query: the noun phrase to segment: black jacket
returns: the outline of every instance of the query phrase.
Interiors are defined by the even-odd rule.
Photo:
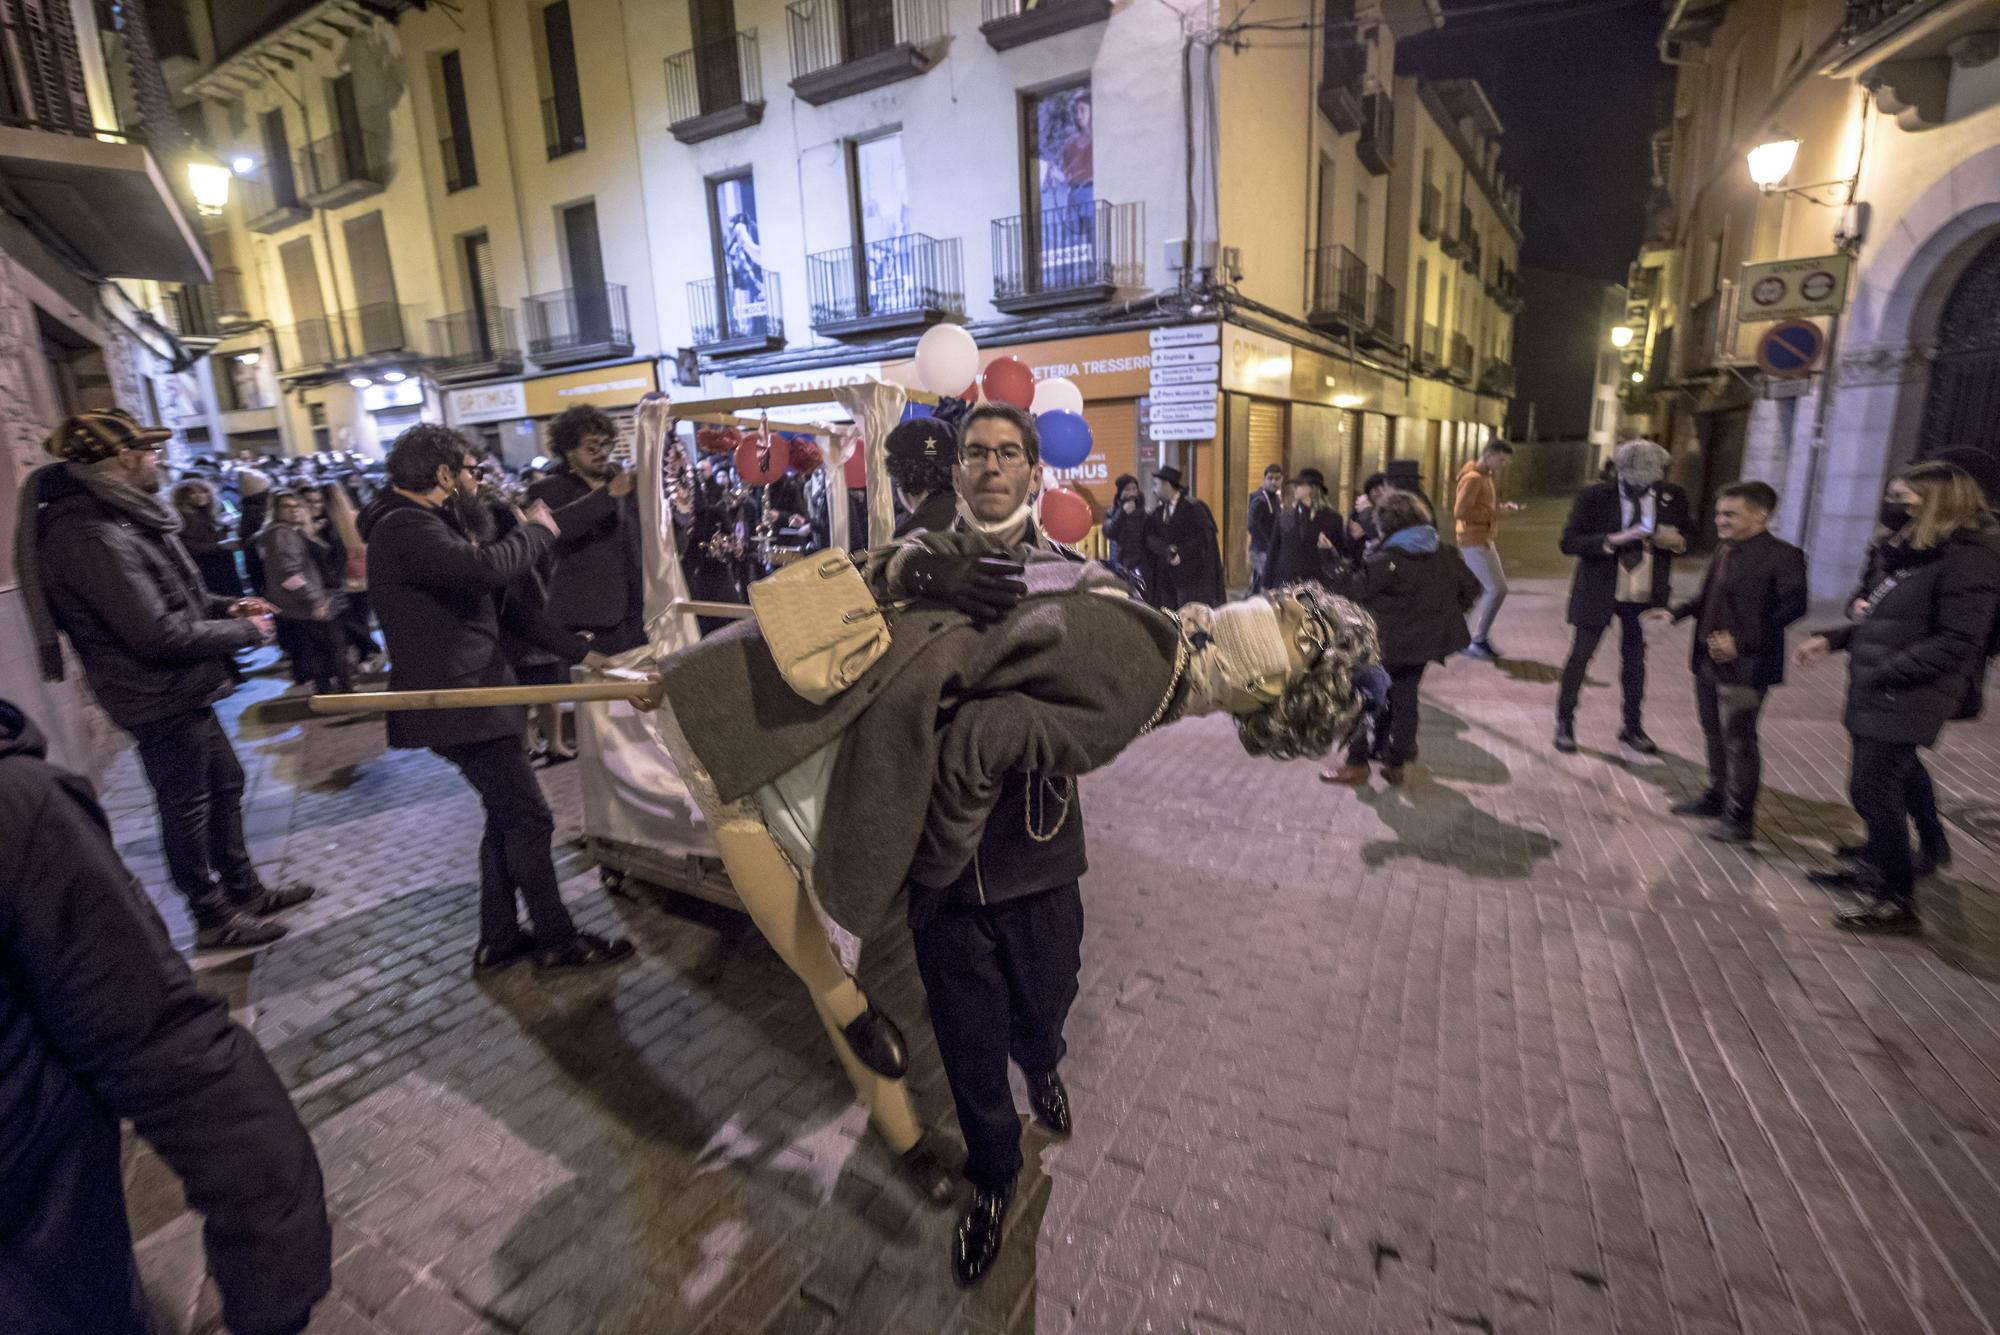
[[[1605,539],[1625,528],[1620,490],[1616,481],[1590,485],[1576,497],[1560,540],[1561,552],[1578,559],[1568,606],[1568,622],[1575,626],[1601,627],[1609,623],[1615,613],[1620,554],[1605,551]],[[1657,528],[1673,527],[1686,542],[1693,539],[1693,523],[1685,490],[1662,481],[1653,485]],[[1669,600],[1673,554],[1655,547],[1650,596],[1646,606],[1665,606]],[[1646,550],[1646,544],[1637,543],[1620,550]]]
[[[227,618],[224,603],[184,574],[175,538],[140,526],[101,502],[59,467],[38,472],[39,559],[45,593],[55,621],[69,637],[96,698],[116,725],[128,730],[209,705],[233,689],[229,663],[236,651],[259,644],[262,636],[248,620]]]
[[[901,517],[895,525],[891,535],[898,540],[913,534],[949,528],[956,518],[956,493],[947,488],[927,496],[914,511]],[[850,545],[857,550],[865,545],[864,537],[856,536]]]
[[[1441,544],[1433,553],[1415,553],[1382,546],[1328,586],[1366,609],[1376,620],[1383,664],[1400,666],[1439,661],[1466,648],[1472,640],[1464,617],[1480,598],[1483,588],[1454,545]]]
[[[185,513],[180,541],[194,561],[209,592],[216,596],[239,597],[244,592],[235,551],[224,549],[223,543],[233,538],[211,510]]]
[[[1976,700],[1975,683],[1985,669],[1988,638],[2000,605],[2000,534],[1960,532],[1928,553],[1909,553],[1906,564],[1891,559],[1876,566],[1881,576],[1867,592],[1871,605],[1867,616],[1856,622],[1822,632],[1834,649],[1849,653],[1849,686],[1844,722],[1851,735],[1872,740],[1927,746],[1934,744],[1947,720],[1966,716],[1968,702]]]
[[[1809,604],[1806,560],[1801,550],[1767,532],[1734,545],[1721,589],[1714,589],[1716,573],[1725,561],[1721,548],[1711,561],[1699,593],[1672,608],[1676,621],[1693,617],[1699,622],[1689,660],[1693,671],[1724,684],[1767,687],[1783,682],[1786,628],[1805,614]],[[1699,625],[1703,608],[1712,592],[1721,600],[1705,628],[1709,631],[1728,631],[1735,640],[1738,656],[1729,663],[1714,663]]]
[[[1249,547],[1254,552],[1268,551],[1272,544],[1279,512],[1285,508],[1281,494],[1260,488],[1252,493],[1247,506],[1247,523]]]
[[[540,525],[524,524],[488,546],[477,547],[444,509],[427,507],[389,490],[359,516],[367,546],[370,597],[391,659],[390,689],[398,691],[508,685],[515,682],[502,643],[502,627],[570,664],[581,660],[587,647],[521,603],[502,596],[546,553],[553,539]],[[526,711],[517,705],[492,708],[394,712],[386,716],[389,745],[406,748],[442,747],[522,734]]]
[[[1225,598],[1218,532],[1210,509],[1197,498],[1183,495],[1170,516],[1166,504],[1157,505],[1148,515],[1143,539],[1151,556],[1158,586],[1155,604],[1172,610],[1190,602],[1218,606]],[[1177,553],[1181,563],[1172,564]]]
[[[1107,546],[1109,564],[1121,575],[1137,582],[1140,595],[1147,596],[1156,577],[1153,560],[1144,540],[1149,517],[1143,501],[1136,502],[1134,510],[1128,513],[1115,501],[1102,518],[1101,527]]]
[[[284,1089],[254,1039],[230,1019],[225,1002],[200,992],[145,893],[116,856],[105,821],[88,783],[45,762],[41,737],[14,706],[0,701],[0,1256],[0,1326],[12,1335],[135,1335],[152,1329],[133,1271],[120,1164],[120,1118],[127,1119],[182,1180],[190,1206],[205,1216],[204,1241],[229,1328],[241,1335],[296,1330],[330,1286],[331,1237],[315,1150]]]
[[[559,470],[529,489],[530,499],[543,501],[553,511],[561,531],[555,541],[548,595],[549,614],[566,629],[603,632],[622,627],[628,633],[643,621],[643,591],[636,491],[622,498],[612,496],[608,486],[595,488],[574,474]]]
[[[256,549],[255,540],[268,516],[271,492],[266,491],[242,497],[240,506],[237,535],[240,541],[250,590],[260,594],[266,585],[261,557]]]
[[[1278,514],[1261,573],[1263,587],[1269,589],[1296,582],[1313,581],[1325,584],[1334,579],[1343,566],[1342,545],[1343,522],[1337,511],[1324,505],[1307,512],[1293,504]],[[1330,545],[1322,548],[1318,540],[1323,534]]]

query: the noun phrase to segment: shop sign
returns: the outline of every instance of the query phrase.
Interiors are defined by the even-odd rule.
[[[1089,336],[1012,345],[981,347],[981,368],[1002,356],[1017,358],[1029,367],[1036,379],[1066,378],[1074,382],[1086,400],[1135,398],[1147,392],[1149,371],[1155,366],[1154,353],[1143,330],[1123,333]],[[913,361],[899,361],[885,366],[882,378],[912,388],[918,387]]]
[[[1838,314],[1844,308],[1851,263],[1850,256],[1838,254],[1821,257],[1743,265],[1741,273],[1737,316],[1739,323],[1797,319]]]
[[[475,386],[449,390],[445,396],[447,419],[454,427],[522,418],[528,416],[523,382],[515,381],[497,384]]]
[[[541,377],[524,382],[527,417],[552,416],[575,404],[587,404],[602,408],[630,407],[658,387],[655,366],[651,359],[614,366]]]
[[[393,384],[382,383],[372,384],[362,391],[362,401],[364,408],[371,412],[377,412],[421,405],[423,401],[422,383],[413,377]]]
[[[1225,389],[1275,398],[1289,398],[1292,390],[1293,346],[1283,340],[1229,326],[1224,333],[1221,382]]]

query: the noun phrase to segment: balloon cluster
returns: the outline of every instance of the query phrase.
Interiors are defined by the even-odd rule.
[[[819,470],[824,460],[824,452],[811,435],[763,430],[746,432],[735,426],[703,426],[696,430],[696,444],[704,454],[732,456],[736,471],[745,485],[766,485],[776,481],[788,472],[804,475]]]
[[[980,400],[1010,404],[1033,415],[1039,436],[1043,463],[1058,470],[1080,467],[1093,452],[1092,432],[1083,414],[1084,399],[1079,388],[1065,377],[1037,381],[1031,369],[1020,359],[1004,355],[993,358],[981,371],[979,349],[971,334],[959,325],[938,324],[925,331],[916,348],[916,368],[919,381],[931,393],[972,402]],[[1062,542],[1078,542],[1089,533],[1092,517],[1088,500],[1068,487],[1045,489],[1040,500],[1043,531]]]

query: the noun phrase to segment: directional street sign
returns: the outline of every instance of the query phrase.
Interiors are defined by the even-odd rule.
[[[1149,346],[1154,349],[1173,348],[1205,344],[1220,344],[1220,326],[1213,324],[1159,328],[1149,331]]]
[[[1760,338],[1756,354],[1758,364],[1767,376],[1777,379],[1797,379],[1810,375],[1817,364],[1824,348],[1824,335],[1817,325],[1804,320],[1792,320],[1775,325]]]
[[[1201,384],[1213,385],[1219,382],[1220,366],[1217,361],[1201,365],[1161,366],[1156,364],[1150,369],[1151,386]]]
[[[1201,422],[1163,423],[1155,420],[1150,427],[1151,437],[1157,441],[1198,441],[1215,439],[1218,433],[1218,422],[1214,417]]]
[[[1156,423],[1174,423],[1197,422],[1215,419],[1218,415],[1214,396],[1211,392],[1205,401],[1185,402],[1168,402],[1155,399],[1152,408],[1152,420]]]
[[[1218,436],[1218,395],[1222,361],[1221,326],[1216,324],[1155,328],[1148,333],[1151,352],[1149,416],[1145,431],[1155,441],[1180,440],[1189,441],[1212,440]]]

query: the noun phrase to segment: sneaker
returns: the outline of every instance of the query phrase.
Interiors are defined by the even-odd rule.
[[[479,978],[496,974],[532,956],[536,949],[533,939],[525,931],[517,931],[513,939],[496,944],[483,942],[476,947],[471,972],[474,978]]]
[[[543,973],[587,970],[622,962],[633,955],[634,949],[630,941],[620,938],[607,938],[580,932],[564,945],[538,952],[535,958],[536,968]]]
[[[1365,764],[1346,764],[1332,770],[1322,770],[1319,777],[1323,783],[1357,786],[1368,782],[1370,775],[1369,767]]]
[[[1913,934],[1921,932],[1921,920],[1913,909],[1889,900],[1878,900],[1867,905],[1841,911],[1835,915],[1834,924],[1845,930],[1865,934]]]
[[[1643,755],[1653,755],[1658,753],[1659,747],[1645,732],[1641,726],[1633,725],[1622,729],[1618,735],[1618,742],[1630,749]]]
[[[284,924],[257,920],[237,911],[212,924],[198,928],[195,939],[196,948],[204,950],[245,948],[270,944],[285,936],[288,930]]]
[[[1706,792],[1677,803],[1670,808],[1670,813],[1681,817],[1710,818],[1721,817],[1724,813],[1724,804],[1720,795],[1712,792]]]
[[[1502,656],[1486,639],[1473,640],[1465,649],[1460,651],[1462,656],[1479,661],[1496,661]]]
[[[240,905],[240,911],[258,917],[266,917],[298,906],[313,898],[317,892],[316,887],[305,883],[293,883],[280,887],[262,889]]]

